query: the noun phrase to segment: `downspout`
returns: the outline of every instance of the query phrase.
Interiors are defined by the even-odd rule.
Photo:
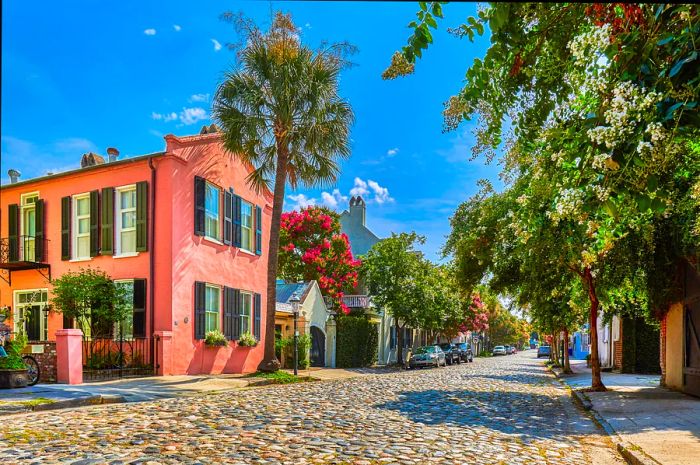
[[[150,317],[151,341],[151,360],[155,375],[158,368],[156,359],[155,348],[155,311],[154,304],[155,300],[154,295],[155,294],[154,271],[155,246],[154,241],[155,221],[156,205],[155,199],[156,185],[156,170],[153,164],[153,158],[149,156],[148,163],[151,173],[150,202],[149,243],[150,241],[149,266],[149,301]]]

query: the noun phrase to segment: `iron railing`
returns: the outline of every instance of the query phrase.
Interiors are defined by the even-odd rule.
[[[343,302],[347,307],[354,308],[368,308],[370,303],[370,298],[366,295],[344,295],[343,298]]]
[[[100,381],[104,380],[153,375],[154,371],[150,356],[151,346],[151,339],[145,337],[123,338],[99,338],[83,337],[83,381]]]
[[[0,239],[0,263],[7,264],[22,262],[37,263],[46,263],[47,245],[47,240],[40,237],[25,235],[19,235]]]

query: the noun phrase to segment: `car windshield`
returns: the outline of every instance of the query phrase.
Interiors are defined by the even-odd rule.
[[[504,346],[497,346],[493,349],[496,350],[503,350],[505,349]]]
[[[451,344],[447,343],[442,343],[444,344],[440,344],[440,346],[443,350],[447,350],[451,348]]]
[[[550,350],[550,346],[542,346],[539,348],[540,352],[549,352]]]
[[[415,350],[414,354],[419,354],[434,353],[435,351],[434,347],[430,346],[426,346],[424,347],[420,347]]]
[[[462,349],[467,349],[469,348],[467,344],[465,343],[462,343],[458,344],[458,347]]]

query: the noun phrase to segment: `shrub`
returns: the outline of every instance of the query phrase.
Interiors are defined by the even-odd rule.
[[[310,364],[309,357],[309,352],[311,345],[311,339],[310,335],[299,335],[297,343],[298,365],[299,368],[304,369],[308,368]],[[284,350],[286,357],[290,364],[293,364],[293,357],[294,337],[290,336],[279,340],[278,348],[279,347]]]
[[[206,333],[205,340],[205,344],[211,346],[225,346],[229,343],[224,334],[217,330],[213,330]]]
[[[249,332],[246,332],[241,335],[240,336],[238,340],[238,345],[244,347],[255,347],[258,343],[257,339]]]
[[[22,352],[27,343],[27,337],[22,333],[18,333],[13,340],[5,344],[5,348],[8,356],[0,358],[0,369],[5,369],[14,370],[25,369],[26,367],[22,358]]]
[[[371,366],[377,361],[378,340],[378,331],[377,324],[371,322],[367,316],[363,315],[342,315],[338,317],[337,326],[336,353],[336,366],[340,368],[359,367]]]

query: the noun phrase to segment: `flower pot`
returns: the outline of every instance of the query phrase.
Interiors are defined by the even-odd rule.
[[[27,387],[29,380],[28,371],[25,369],[0,369],[0,389],[6,389]]]

